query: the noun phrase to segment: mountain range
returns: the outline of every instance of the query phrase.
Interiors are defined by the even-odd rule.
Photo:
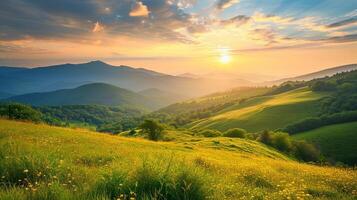
[[[199,79],[169,75],[141,68],[134,68],[126,66],[113,66],[100,61],[92,61],[92,62],[80,64],[66,64],[43,67],[31,68],[22,68],[0,67],[0,91],[6,93],[21,95],[20,94],[39,92],[47,92],[62,89],[68,89],[77,87],[85,84],[98,82],[110,84],[126,89],[138,92],[146,89],[155,88],[164,91],[171,91],[174,93],[189,97],[194,97],[229,88],[239,86],[246,83],[228,80],[217,82],[208,78],[199,78]]]

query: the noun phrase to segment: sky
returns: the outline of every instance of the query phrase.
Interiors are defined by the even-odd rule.
[[[64,63],[78,63],[99,60],[115,65],[127,65],[135,67],[142,67],[170,74],[219,72],[236,73],[252,73],[279,76],[297,75],[345,64],[357,63],[357,0],[206,0],[10,0],[0,0],[0,65],[33,67]]]

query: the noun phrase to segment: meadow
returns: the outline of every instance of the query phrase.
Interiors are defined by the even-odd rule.
[[[238,103],[224,109],[214,116],[191,123],[187,127],[194,129],[214,129],[224,131],[236,127],[243,128],[251,132],[261,131],[266,129],[273,130],[284,127],[289,124],[298,120],[317,115],[319,111],[318,100],[327,95],[327,93],[317,92],[312,92],[309,88],[305,87],[275,95],[271,95],[252,98],[242,103]]]
[[[357,148],[356,144],[357,138],[357,122],[353,122],[349,123],[339,124],[326,126],[294,135],[293,138],[297,139],[301,139],[315,143],[318,146],[325,156],[333,157],[337,160],[350,165],[356,165],[357,155],[356,156]]]
[[[357,199],[357,172],[353,169],[320,166],[298,162],[256,141],[234,138],[204,138],[192,136],[191,132],[168,131],[166,141],[154,142],[141,138],[133,138],[103,134],[81,129],[73,129],[53,127],[46,125],[4,120],[0,120],[0,174],[1,178],[0,199],[10,200],[35,199],[199,199]]]

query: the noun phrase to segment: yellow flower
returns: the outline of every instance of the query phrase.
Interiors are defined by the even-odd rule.
[[[30,171],[27,169],[26,169],[22,172],[27,173]]]

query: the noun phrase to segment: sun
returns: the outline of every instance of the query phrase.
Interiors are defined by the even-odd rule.
[[[231,62],[231,56],[228,54],[221,54],[220,57],[220,59],[219,59],[222,64],[229,64],[227,63]]]

